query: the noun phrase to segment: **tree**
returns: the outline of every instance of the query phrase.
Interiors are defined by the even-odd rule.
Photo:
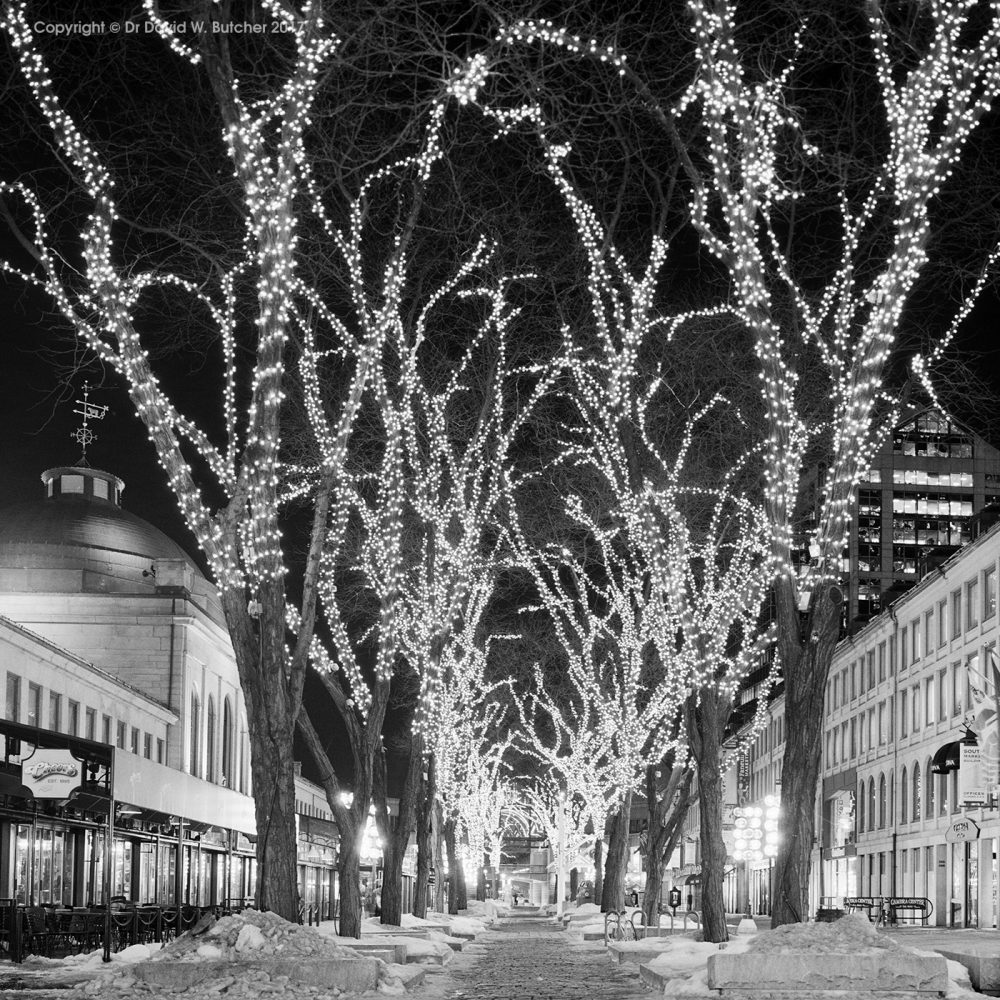
[[[644,923],[648,926],[659,926],[660,907],[664,869],[679,842],[687,812],[697,799],[697,794],[693,787],[694,772],[685,759],[682,763],[666,767],[667,760],[676,760],[677,754],[669,754],[667,759],[658,767],[647,768],[645,793],[649,812],[646,846],[646,879],[643,900]]]
[[[225,33],[202,32],[193,47],[148,3],[145,11],[156,34],[196,72],[203,68],[220,128],[219,161],[231,160],[236,194],[234,240],[225,227],[191,236],[188,216],[179,225],[143,229],[171,246],[138,247],[118,217],[118,188],[98,142],[89,140],[60,101],[24,4],[9,4],[2,21],[43,120],[78,187],[48,207],[26,180],[0,187],[18,204],[5,212],[30,263],[3,267],[46,293],[85,347],[124,381],[219,589],[247,704],[258,837],[258,904],[295,921],[298,909],[292,740],[309,662],[345,669],[345,685],[329,687],[348,726],[359,788],[350,807],[322,746],[313,741],[341,836],[342,932],[356,934],[361,923],[357,879],[353,877],[374,774],[381,761],[381,729],[397,652],[393,630],[385,629],[368,672],[360,664],[335,596],[323,601],[323,632],[335,645],[332,659],[316,640],[319,601],[350,530],[348,447],[364,402],[374,389],[375,365],[402,316],[407,240],[372,241],[365,227],[381,187],[407,177],[410,199],[400,195],[396,205],[405,217],[441,154],[440,133],[446,103],[467,100],[472,78],[454,76],[407,147],[416,151],[364,173],[357,189],[331,185],[346,223],[337,230],[306,145],[323,72],[341,41],[325,25],[318,4],[297,12],[289,5],[265,1],[266,13],[282,26],[281,48],[241,77],[234,68],[235,51]],[[165,298],[190,301],[189,316],[212,329],[218,349],[217,411],[200,422],[186,415],[154,370],[146,305]],[[284,453],[290,396],[306,402],[313,470],[290,489]],[[288,554],[282,549],[282,503],[307,495],[301,561],[290,575]],[[316,268],[303,268],[305,234],[342,280],[314,282]],[[398,466],[399,428],[392,428],[386,466],[392,477]],[[169,269],[184,253],[187,275]],[[290,362],[297,349],[302,367]]]
[[[505,44],[539,43],[612,66],[678,156],[691,192],[691,218],[704,250],[721,268],[730,310],[753,338],[764,409],[764,504],[772,536],[778,658],[785,683],[788,738],[782,772],[782,827],[775,879],[773,923],[805,920],[825,690],[830,661],[840,632],[842,598],[838,572],[857,484],[895,409],[882,387],[900,361],[904,309],[913,298],[939,224],[931,210],[996,96],[1000,80],[1000,6],[931,2],[885,10],[877,0],[868,3],[869,52],[850,51],[859,71],[851,82],[859,115],[831,133],[822,115],[814,129],[798,109],[817,106],[816,96],[835,92],[822,87],[821,69],[798,60],[811,38],[808,24],[795,24],[794,57],[780,72],[770,68],[774,58],[749,54],[734,6],[724,0],[690,0],[698,71],[679,101],[659,97],[619,50],[574,36],[545,22],[517,22],[502,33]],[[826,490],[814,523],[803,524],[798,504],[805,459],[818,450],[825,454]],[[863,106],[879,108],[885,119],[871,119]],[[716,276],[707,267],[705,283],[712,287]]]
[[[737,312],[754,337],[762,376],[767,423],[765,504],[773,535],[777,641],[786,694],[787,741],[782,771],[782,827],[774,881],[773,924],[807,919],[808,875],[813,840],[824,699],[830,663],[839,634],[842,599],[839,570],[857,484],[883,432],[879,408],[881,384],[898,342],[902,313],[925,263],[931,228],[930,206],[1000,88],[1000,5],[991,4],[991,15],[978,22],[971,8],[933,1],[922,8],[904,54],[893,39],[899,29],[876,1],[870,5],[871,43],[885,121],[885,154],[870,185],[861,192],[844,190],[840,197],[841,239],[823,258],[827,266],[821,284],[809,286],[795,271],[799,262],[786,248],[793,235],[786,206],[806,192],[789,170],[788,146],[800,143],[804,153],[820,155],[816,142],[788,108],[794,63],[777,76],[755,79],[739,48],[734,13],[727,2],[691,3],[700,71],[686,103],[699,105],[708,169],[703,173],[690,164],[694,222],[706,247],[730,274]],[[825,496],[807,543],[811,558],[805,566],[795,566],[795,523],[801,467],[812,429],[806,425],[796,359],[823,365],[830,391],[827,414],[829,460]],[[887,219],[892,224],[890,239],[872,240]],[[786,314],[775,306],[779,288],[790,304]]]
[[[90,203],[90,217],[79,233],[84,258],[79,273],[64,265],[62,252],[52,245],[48,216],[36,192],[22,181],[2,185],[28,208],[34,233],[21,243],[34,260],[35,270],[21,275],[47,293],[86,347],[125,380],[137,412],[144,421],[182,509],[218,583],[247,706],[258,837],[257,903],[295,921],[298,915],[292,738],[314,629],[319,556],[335,469],[331,469],[315,506],[295,645],[285,649],[285,564],[278,542],[278,457],[285,348],[296,295],[293,200],[303,177],[297,155],[309,117],[319,72],[337,43],[323,32],[318,9],[300,16],[274,4],[270,11],[287,29],[295,51],[287,77],[264,104],[246,105],[225,48],[207,39],[203,53],[183,49],[192,62],[203,60],[226,131],[227,144],[245,200],[246,251],[243,259],[217,273],[219,296],[211,299],[198,284],[173,274],[123,265],[117,240],[115,182],[98,153],[60,103],[23,4],[7,6],[2,24],[19,56],[20,67],[60,153],[70,163]],[[166,287],[195,298],[217,324],[224,351],[224,444],[219,448],[195,422],[181,415],[159,384],[135,323],[136,304],[150,289]],[[257,274],[257,341],[246,409],[236,412],[237,354],[234,303],[242,270]],[[368,376],[363,363],[352,372],[338,421],[341,435],[351,425],[353,402]],[[202,497],[187,448],[197,453],[222,501],[213,506]]]

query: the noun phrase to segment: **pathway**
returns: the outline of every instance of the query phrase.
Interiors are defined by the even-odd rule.
[[[637,964],[618,966],[610,960],[602,942],[581,942],[565,931],[556,929],[550,919],[512,915],[470,943],[441,972],[430,977],[426,986],[419,987],[415,995],[433,1000],[619,1000],[649,1000],[650,992],[640,983]]]

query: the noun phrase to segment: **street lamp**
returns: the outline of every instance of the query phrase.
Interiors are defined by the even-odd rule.
[[[773,868],[773,858],[777,855],[779,841],[778,824],[780,813],[780,803],[777,795],[770,794],[764,797],[764,807],[756,806],[738,807],[735,811],[735,848],[733,854],[735,860],[744,862],[746,874],[747,912],[750,913],[750,863],[769,858],[768,905],[771,901]]]

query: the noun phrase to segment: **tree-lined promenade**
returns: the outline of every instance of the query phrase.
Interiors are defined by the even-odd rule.
[[[644,792],[650,808],[647,899],[654,902],[689,805],[699,800],[705,937],[725,941],[721,776],[767,716],[763,697],[752,721],[736,714],[739,687],[764,665],[785,685],[786,743],[773,921],[805,920],[826,679],[843,617],[840,569],[859,478],[906,400],[936,397],[959,328],[987,283],[996,254],[981,207],[996,197],[983,136],[1000,81],[1000,3],[941,0],[798,12],[794,3],[748,11],[722,0],[688,0],[635,23],[614,7],[577,26],[421,5],[261,3],[272,32],[179,31],[179,15],[147,0],[143,39],[63,38],[37,31],[34,4],[8,2],[2,22],[13,72],[2,179],[7,278],[23,282],[60,317],[47,336],[72,338],[82,365],[124,385],[221,594],[247,704],[257,815],[260,906],[297,918],[293,739],[305,740],[340,832],[341,934],[360,934],[360,844],[372,809],[386,847],[382,921],[400,923],[403,850],[414,833],[419,847],[417,910],[423,912],[430,869],[448,862],[453,913],[485,863],[499,868],[504,837],[532,826],[546,830],[562,885],[582,853],[594,857],[604,910],[622,907],[632,795]],[[952,312],[926,308],[927,290],[949,273],[965,274]],[[192,3],[184,21],[219,19],[215,6]],[[807,504],[808,471],[820,465],[826,481]],[[390,784],[401,804],[390,822]]]

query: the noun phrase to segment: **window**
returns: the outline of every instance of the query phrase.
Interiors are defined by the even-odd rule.
[[[984,620],[992,617],[996,614],[997,600],[997,571],[994,565],[984,571],[983,578],[983,604],[982,615]]]
[[[209,695],[207,713],[206,746],[206,781],[217,782],[216,763],[216,716],[215,701],[213,697]]]
[[[85,709],[85,738],[92,741],[96,741],[96,710],[89,707]]]
[[[939,815],[946,815],[948,812],[948,789],[949,776],[946,774],[937,776],[938,790]]]
[[[928,610],[925,615],[924,620],[924,640],[923,644],[925,653],[929,654],[934,648],[933,619],[933,610]]]
[[[912,686],[912,730],[915,734],[919,730],[921,725],[920,702],[920,689],[919,684]]]
[[[943,669],[939,671],[937,679],[937,695],[938,721],[945,721],[947,717],[947,670]]]
[[[900,791],[900,823],[906,824],[909,820],[908,803],[908,791],[909,787],[907,777],[907,770],[905,766],[901,770]]]
[[[857,744],[856,719],[853,717],[850,721],[850,757],[853,759],[857,754]]]
[[[58,732],[61,731],[62,721],[62,696],[55,692],[50,691],[49,702],[49,730]]]
[[[925,790],[926,808],[925,814],[927,819],[933,819],[935,815],[935,805],[934,801],[935,791],[935,776],[930,770],[928,761],[925,771],[927,777]]]
[[[963,702],[962,697],[962,687],[961,680],[960,663],[956,662],[952,664],[951,671],[952,682],[951,683],[951,692],[952,716],[961,715]]]
[[[223,785],[230,788],[234,787],[233,716],[230,700],[227,696],[223,703],[221,776]],[[776,725],[776,743],[780,743],[781,721],[779,718]],[[835,677],[834,689],[836,694],[836,684],[837,678]]]
[[[195,776],[199,776],[200,768],[200,716],[201,706],[197,693],[192,692],[190,706],[190,755],[189,759],[190,773]]]
[[[895,738],[894,728],[895,710],[895,700],[893,696],[890,696],[887,703],[887,739],[889,743],[893,742]]]
[[[862,713],[860,717],[858,717],[859,745],[859,751],[862,755],[865,754],[867,747],[864,719],[864,714]]]
[[[978,581],[974,580],[966,583],[966,628],[970,629],[974,627],[978,624]]]
[[[878,829],[884,829],[886,825],[887,791],[885,775],[881,774],[879,781],[878,816]]]
[[[888,669],[889,675],[894,675],[896,670],[895,656],[896,650],[896,643],[895,636],[893,635],[889,637],[888,644]]]
[[[936,719],[935,700],[935,681],[933,677],[925,679],[924,687],[925,721],[925,725],[933,725]]]
[[[79,728],[80,706],[78,702],[71,700],[68,703],[68,709],[67,732],[71,735],[75,736],[79,735]]]
[[[869,820],[868,827],[869,831],[874,831],[876,823],[876,786],[873,776],[868,783],[868,812]]]
[[[856,698],[857,694],[856,669],[857,665],[856,662],[852,662],[850,666],[850,695],[852,700]]]
[[[912,820],[917,823],[921,818],[921,776],[919,763],[914,763],[913,768],[911,786],[912,810]]]
[[[123,721],[119,721],[117,724],[117,731],[116,746],[120,749],[126,749],[127,729],[127,724]]]
[[[111,744],[112,721],[109,715],[102,715],[102,742],[109,745]]]
[[[886,704],[883,700],[878,707],[878,741],[880,745],[885,744],[887,739],[886,726]]]
[[[131,730],[130,749],[132,753],[138,756],[140,748],[140,740],[141,734],[139,729],[133,726]]]
[[[156,743],[156,760],[159,764],[164,762],[164,740],[161,738],[157,738]]]
[[[937,644],[939,648],[944,646],[947,641],[947,599],[938,602],[938,639]]]
[[[874,688],[876,683],[875,649],[868,651],[867,656],[868,689],[870,690]]]
[[[27,724],[31,726],[41,726],[41,717],[42,691],[40,686],[29,682],[28,691],[28,711]]]
[[[143,757],[146,759],[152,759],[152,735],[149,733],[144,733],[143,740]]]
[[[962,624],[961,613],[961,591],[957,590],[952,593],[951,602],[952,606],[951,610],[952,624],[952,639],[960,637]]]
[[[917,662],[921,657],[920,624],[918,619],[914,619],[911,624],[912,651],[911,662]]]
[[[905,689],[899,692],[900,720],[900,737],[907,737],[909,729],[908,706],[908,693]]]
[[[904,626],[900,632],[900,671],[907,668],[909,649],[908,644],[908,628]]]
[[[879,644],[878,651],[878,677],[880,683],[886,680],[886,642],[884,641]]]
[[[868,739],[869,749],[874,749],[877,738],[875,722],[875,709],[874,706],[868,710]]]
[[[21,678],[17,675],[8,672],[6,678],[6,695],[5,718],[9,721],[20,722],[20,708]]]

